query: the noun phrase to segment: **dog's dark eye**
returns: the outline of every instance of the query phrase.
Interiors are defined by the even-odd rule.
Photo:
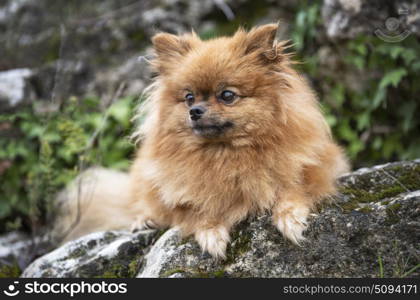
[[[225,90],[221,93],[220,98],[224,103],[228,104],[232,103],[235,99],[236,98],[236,94],[233,92],[229,90]]]
[[[194,99],[195,99],[193,94],[191,93],[189,93],[185,95],[185,99],[186,99],[188,105],[192,105],[194,103]]]

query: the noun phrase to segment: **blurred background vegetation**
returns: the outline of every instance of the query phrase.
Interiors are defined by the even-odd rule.
[[[55,194],[82,170],[91,165],[99,165],[126,171],[133,156],[134,146],[129,139],[134,108],[141,100],[139,95],[151,76],[145,63],[139,57],[150,53],[150,36],[157,31],[184,31],[194,27],[203,38],[232,34],[240,26],[250,27],[257,24],[280,21],[281,37],[292,41],[297,60],[303,63],[297,66],[310,80],[319,97],[323,109],[336,139],[345,147],[354,167],[368,166],[391,161],[420,158],[420,103],[419,99],[420,49],[419,36],[413,33],[398,43],[385,42],[370,32],[360,31],[347,36],[334,37],[329,34],[328,12],[323,1],[254,1],[101,1],[72,1],[72,4],[57,5],[56,1],[20,1],[21,6],[6,0],[0,7],[8,17],[0,20],[1,38],[4,42],[1,51],[0,72],[26,68],[32,73],[22,81],[29,86],[23,90],[24,97],[19,105],[0,105],[0,233],[16,229],[39,231],[49,221]],[[386,12],[392,11],[394,1],[383,1]]]

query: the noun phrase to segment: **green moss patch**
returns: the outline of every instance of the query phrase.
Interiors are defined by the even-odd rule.
[[[420,189],[420,165],[411,163],[404,165],[390,166],[376,171],[356,176],[354,183],[344,183],[339,189],[340,193],[350,198],[347,201],[341,205],[345,212],[351,211],[359,207],[360,203],[370,203],[377,202],[384,199],[396,196],[402,193],[413,191]]]
[[[223,265],[228,265],[234,263],[235,259],[245,253],[250,249],[250,245],[251,241],[250,233],[245,231],[245,223],[241,223],[237,228],[232,235],[232,239],[231,237],[232,242],[228,245],[226,253],[226,259],[227,260],[223,261]]]
[[[76,259],[85,256],[87,253],[87,249],[83,246],[79,246],[81,247],[77,248],[73,251],[66,257],[62,258],[61,261],[66,260],[72,259]]]
[[[18,278],[22,272],[18,265],[17,264],[13,264],[11,265],[0,265],[0,278]]]
[[[174,274],[181,273],[186,273],[186,271],[185,270],[180,268],[175,268],[177,269],[172,269],[165,272],[160,276],[164,278],[169,277]]]
[[[132,258],[128,261],[122,261],[117,259],[111,262],[103,262],[103,268],[102,274],[96,275],[95,278],[133,278],[137,275],[141,265],[142,261],[142,256],[140,255],[137,257]]]
[[[398,215],[398,211],[401,207],[401,204],[399,203],[395,203],[388,206],[387,205],[386,212],[387,216],[386,220],[386,224],[389,225],[397,224],[400,219],[400,218]]]

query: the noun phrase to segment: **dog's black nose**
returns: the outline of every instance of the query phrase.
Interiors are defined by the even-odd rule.
[[[192,106],[189,112],[190,116],[193,121],[195,121],[199,119],[203,116],[207,109],[206,108],[202,106],[196,105],[197,106]]]

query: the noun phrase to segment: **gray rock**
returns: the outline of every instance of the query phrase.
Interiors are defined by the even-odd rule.
[[[34,92],[29,80],[32,74],[31,70],[24,68],[22,69],[16,69],[0,72],[0,111],[10,109],[16,107],[26,101],[27,102],[34,98]]]
[[[0,237],[0,265],[11,265],[15,264],[17,259],[24,254],[24,250],[28,245],[28,236],[22,232],[18,232],[14,231]]]
[[[89,64],[79,60],[74,61],[64,60],[60,60],[41,67],[33,69],[16,69],[0,72],[0,111],[12,111],[17,109],[24,104],[29,104],[34,100],[53,100],[48,103],[61,101],[71,96],[85,94],[88,90],[88,84],[92,79],[92,71]],[[121,80],[121,76],[114,80]],[[43,101],[44,104],[48,101]]]
[[[116,91],[120,90],[123,95],[135,96],[139,96],[150,81],[151,75],[150,69],[147,60],[146,56],[136,55],[129,58],[118,67],[108,69],[98,73],[94,81],[89,88],[94,94],[105,95],[115,95]]]
[[[206,16],[220,10],[213,0],[198,1],[175,0],[151,1],[115,0],[93,1],[84,1],[78,0],[61,3],[50,0],[27,0],[23,1],[3,0],[0,5],[0,71],[21,68],[35,69],[40,76],[35,76],[36,92],[36,99],[48,99],[54,97],[62,101],[73,95],[84,96],[93,93],[99,96],[112,97],[123,81],[126,87],[122,92],[126,95],[138,95],[140,90],[144,87],[146,79],[144,68],[131,58],[140,56],[150,43],[150,37],[160,30],[174,33],[190,31],[192,27],[199,31],[201,27],[201,20]],[[13,105],[22,99],[17,90],[9,102]]]
[[[71,96],[77,96],[87,92],[88,84],[93,78],[93,71],[90,64],[80,59],[70,60],[62,59],[48,64],[33,70],[33,74],[31,80],[37,92],[36,98],[42,100],[48,100],[51,102],[57,102],[66,100]]]
[[[31,237],[22,232],[14,231],[0,237],[0,277],[15,277],[19,275],[21,271],[25,268],[37,257],[46,253],[51,250],[48,238],[44,237]]]
[[[153,242],[159,232],[149,230],[133,233],[120,231],[100,232],[91,234],[74,241],[69,242],[36,260],[26,268],[21,277],[27,278],[40,277],[134,277],[138,270],[147,246]]]

